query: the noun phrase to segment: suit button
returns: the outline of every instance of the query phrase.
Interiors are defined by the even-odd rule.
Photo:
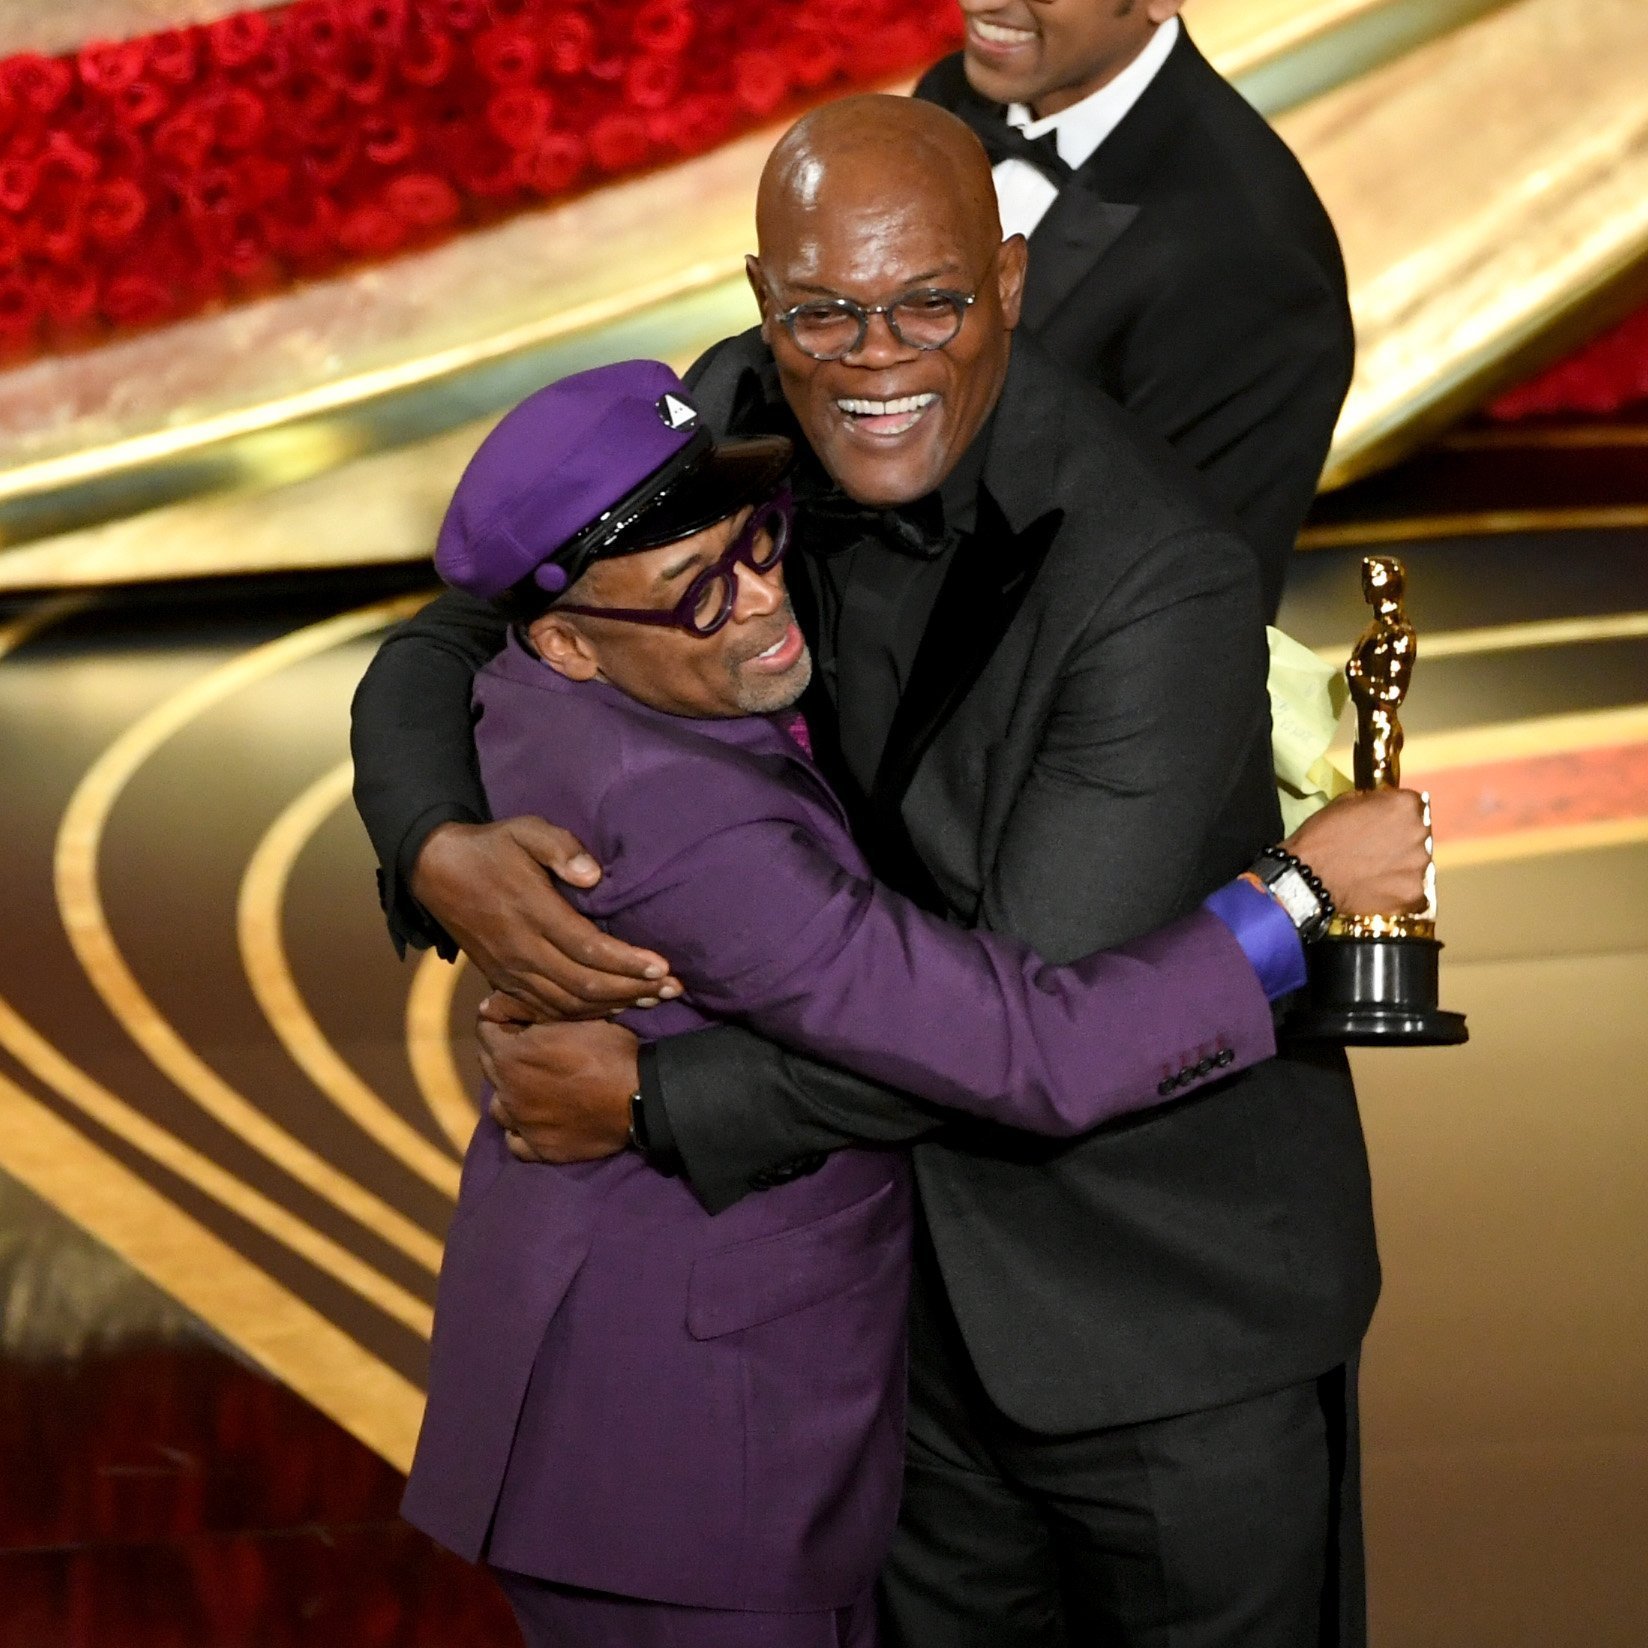
[[[1227,1068],[1235,1062],[1235,1052],[1229,1048],[1224,1048],[1219,1051],[1214,1062],[1218,1068]]]
[[[1170,1096],[1178,1088],[1179,1082],[1178,1077],[1169,1077],[1160,1082],[1157,1089],[1158,1095],[1164,1097]]]
[[[828,1159],[827,1152],[805,1154],[786,1163],[779,1164],[751,1175],[749,1182],[752,1188],[759,1189],[775,1188],[816,1172],[824,1166]]]

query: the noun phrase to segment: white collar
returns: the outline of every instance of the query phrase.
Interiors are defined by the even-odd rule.
[[[1119,74],[1086,97],[1062,111],[1038,121],[1032,119],[1029,108],[1019,103],[1007,106],[1006,123],[1019,128],[1031,139],[1053,131],[1060,157],[1074,169],[1083,165],[1123,120],[1160,71],[1181,32],[1177,15],[1159,25],[1144,48]]]

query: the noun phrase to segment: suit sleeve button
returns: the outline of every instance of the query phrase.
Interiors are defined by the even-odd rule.
[[[1230,1067],[1235,1061],[1235,1054],[1233,1050],[1227,1047],[1220,1050],[1216,1057],[1215,1062],[1218,1067],[1223,1068]]]

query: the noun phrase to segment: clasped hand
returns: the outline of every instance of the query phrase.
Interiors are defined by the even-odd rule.
[[[638,1086],[637,1038],[610,1018],[627,1008],[651,1006],[682,993],[664,958],[612,939],[571,906],[550,878],[586,889],[600,882],[600,868],[571,834],[536,818],[514,818],[487,825],[445,824],[433,831],[419,852],[411,889],[495,987],[482,1004],[477,1032],[481,1067],[494,1092],[489,1109],[518,1160],[565,1163],[610,1157],[628,1145],[629,1099]]]

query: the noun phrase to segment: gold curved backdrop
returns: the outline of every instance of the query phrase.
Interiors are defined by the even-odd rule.
[[[469,234],[438,248],[72,355],[29,362],[0,374],[0,589],[419,558],[427,552],[443,500],[490,417],[538,383],[601,360],[646,353],[683,362],[754,314],[739,267],[750,242],[753,183],[775,133],[767,130],[697,160]],[[1274,119],[1313,175],[1339,226],[1351,273],[1361,359],[1326,477],[1331,486],[1381,465],[1638,294],[1648,245],[1648,4],[1627,0],[1190,0],[1185,16],[1205,48]],[[0,46],[59,46],[93,32],[128,33],[228,10],[211,0],[103,0],[45,11],[8,0],[0,8]]]

